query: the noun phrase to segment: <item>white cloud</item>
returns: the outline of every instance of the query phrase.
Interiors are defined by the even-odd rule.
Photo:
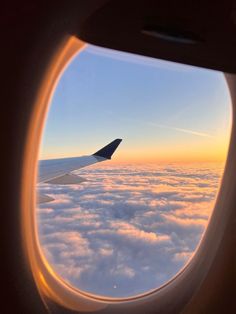
[[[201,165],[165,165],[111,166],[107,165],[91,167],[80,171],[80,175],[89,179],[78,186],[63,186],[43,184],[38,187],[41,193],[48,194],[56,200],[46,204],[41,204],[37,211],[39,226],[40,239],[45,255],[60,276],[78,288],[97,294],[119,297],[125,297],[145,292],[151,289],[159,287],[177,273],[187,261],[195,250],[213,206],[222,169],[217,166]]]

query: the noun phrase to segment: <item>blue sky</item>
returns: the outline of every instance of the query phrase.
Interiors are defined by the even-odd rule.
[[[230,100],[223,74],[219,72],[181,65],[174,63],[117,52],[92,46],[88,46],[85,50],[76,56],[64,72],[54,93],[46,125],[40,159],[74,156],[91,153],[115,138],[124,138],[123,144],[119,151],[118,159],[122,161],[150,161],[170,159],[176,156],[177,162],[185,157],[191,160],[197,155],[197,161],[200,155],[206,155],[206,148],[218,155],[225,154],[229,134],[230,118]],[[214,159],[212,152],[208,159]],[[187,151],[183,151],[187,146]]]

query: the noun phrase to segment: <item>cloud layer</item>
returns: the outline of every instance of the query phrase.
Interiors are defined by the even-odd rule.
[[[63,279],[78,288],[92,293],[114,297],[123,297],[132,296],[159,287],[174,276],[185,264],[193,253],[201,237],[213,207],[222,171],[222,165],[213,164],[165,165],[112,165],[106,164],[94,166],[83,170],[77,173],[88,180],[78,185],[65,186],[42,184],[39,187],[40,192],[53,197],[55,201],[45,204],[41,204],[37,210],[40,241],[42,245],[45,256],[56,271]]]

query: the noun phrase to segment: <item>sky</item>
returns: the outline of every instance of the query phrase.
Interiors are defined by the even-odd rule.
[[[174,162],[211,161],[223,161],[226,154],[231,124],[231,107],[229,93],[222,73],[180,64],[118,52],[89,45],[73,59],[62,75],[53,96],[44,132],[41,148],[40,159],[44,159],[86,155],[94,152],[116,138],[123,138],[123,142],[117,153],[117,159],[113,162],[145,162],[170,161]]]
[[[48,261],[57,274],[68,283],[77,288],[98,295],[113,297],[125,297],[137,295],[159,287],[171,279],[184,267],[194,253],[203,234],[214,205],[223,169],[223,165],[218,163],[182,164],[130,164],[112,165],[108,162],[82,169],[77,174],[87,180],[79,185],[57,185],[41,184],[39,188],[41,193],[47,194],[55,199],[52,203],[40,204],[37,211],[40,241],[45,255]]]

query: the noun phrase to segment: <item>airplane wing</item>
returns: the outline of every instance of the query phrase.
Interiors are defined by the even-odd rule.
[[[116,139],[92,155],[78,157],[43,160],[39,161],[39,168],[38,183],[63,184],[76,184],[81,183],[84,179],[71,172],[83,168],[102,161],[110,160],[113,154],[119,145],[122,139]],[[47,202],[53,199],[45,195],[39,195],[38,200],[39,203]]]

